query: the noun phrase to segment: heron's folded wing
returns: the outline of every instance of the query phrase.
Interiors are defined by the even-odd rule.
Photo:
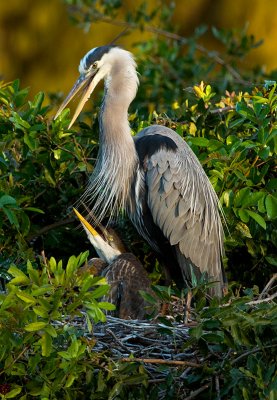
[[[148,204],[155,223],[162,231],[171,244],[176,247],[179,259],[187,260],[182,265],[184,275],[188,277],[191,272],[187,270],[190,260],[202,273],[207,272],[209,276],[219,280],[221,276],[221,253],[223,233],[217,206],[217,198],[200,164],[196,163],[194,157],[190,158],[190,154],[184,154],[161,149],[150,157],[145,165],[146,183],[148,190]]]

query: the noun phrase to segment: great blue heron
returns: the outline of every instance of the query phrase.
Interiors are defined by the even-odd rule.
[[[191,281],[191,270],[197,276],[204,272],[215,284],[211,294],[221,296],[225,283],[225,279],[221,261],[223,253],[223,230],[218,207],[218,199],[198,159],[184,140],[171,129],[158,125],[149,126],[132,137],[128,119],[128,109],[136,94],[139,83],[134,59],[131,53],[117,46],[102,46],[90,50],[82,59],[79,66],[80,76],[55,116],[56,119],[76,93],[83,87],[83,94],[68,128],[72,126],[97,84],[104,78],[105,84],[105,92],[100,114],[100,126],[99,151],[96,165],[84,197],[94,203],[93,210],[101,220],[108,210],[117,213],[121,208],[125,209],[138,231],[162,257],[169,277],[174,279],[179,287]]]
[[[146,302],[139,292],[141,290],[150,294],[154,297],[154,293],[151,288],[151,282],[147,275],[146,271],[138,259],[131,253],[122,253],[117,246],[112,247],[91,225],[75,208],[74,211],[86,232],[88,238],[95,249],[100,259],[92,259],[92,265],[87,268],[86,266],[81,268],[81,273],[90,270],[94,274],[104,276],[110,286],[109,294],[105,296],[104,300],[116,305],[116,310],[115,315],[122,319],[143,319],[147,312],[146,308],[150,305]],[[158,300],[156,310],[152,309],[149,311],[152,313],[158,311],[159,303]]]

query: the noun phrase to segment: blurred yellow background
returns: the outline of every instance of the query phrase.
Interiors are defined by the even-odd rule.
[[[0,79],[8,81],[20,78],[22,87],[30,86],[32,95],[41,90],[47,92],[68,91],[79,74],[77,70],[81,58],[89,49],[109,42],[123,29],[103,23],[94,23],[87,33],[70,22],[67,7],[62,0],[9,0],[0,2]],[[264,39],[264,45],[252,51],[244,62],[250,65],[261,64],[267,72],[277,68],[277,53],[275,49],[277,36],[277,0],[176,0],[176,10],[174,14],[174,22],[178,27],[178,34],[185,36],[191,36],[196,27],[203,24],[220,28],[242,28],[249,23],[248,33],[254,34],[256,40]],[[120,38],[120,44],[130,49],[131,43],[135,40],[147,40],[150,34],[142,33],[137,29],[129,36]],[[210,35],[205,38],[199,40],[212,51],[217,46],[216,42]],[[135,3],[129,0],[125,2],[126,8],[130,8]],[[150,4],[157,5],[157,0],[152,0]]]

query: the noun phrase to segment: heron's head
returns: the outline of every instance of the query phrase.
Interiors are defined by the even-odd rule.
[[[69,127],[70,128],[76,120],[82,109],[97,85],[102,79],[107,79],[107,84],[109,81],[109,76],[111,79],[112,74],[116,75],[116,73],[124,73],[126,79],[130,78],[134,78],[133,80],[137,86],[136,64],[130,52],[116,46],[101,46],[91,50],[80,60],[79,69],[80,75],[73,87],[55,115],[55,120],[75,95],[83,88],[83,94],[71,121]]]

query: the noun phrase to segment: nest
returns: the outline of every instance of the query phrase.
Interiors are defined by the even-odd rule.
[[[95,340],[95,344],[93,348],[93,352],[106,355],[110,359],[116,362],[130,363],[135,362],[143,364],[148,376],[148,384],[157,384],[159,388],[159,394],[157,399],[166,399],[166,388],[162,387],[163,382],[167,387],[169,375],[173,378],[175,386],[184,394],[191,396],[191,392],[186,390],[184,386],[184,380],[193,368],[203,368],[202,359],[196,355],[200,353],[192,348],[184,349],[184,345],[187,341],[189,337],[188,331],[191,326],[196,326],[193,322],[188,324],[171,322],[171,327],[156,320],[152,321],[140,320],[125,320],[115,317],[107,315],[107,321],[104,323],[98,323],[94,325],[92,333],[88,333],[85,322],[83,318],[79,318],[78,323],[75,319],[74,325],[83,332],[83,336],[89,340]]]

